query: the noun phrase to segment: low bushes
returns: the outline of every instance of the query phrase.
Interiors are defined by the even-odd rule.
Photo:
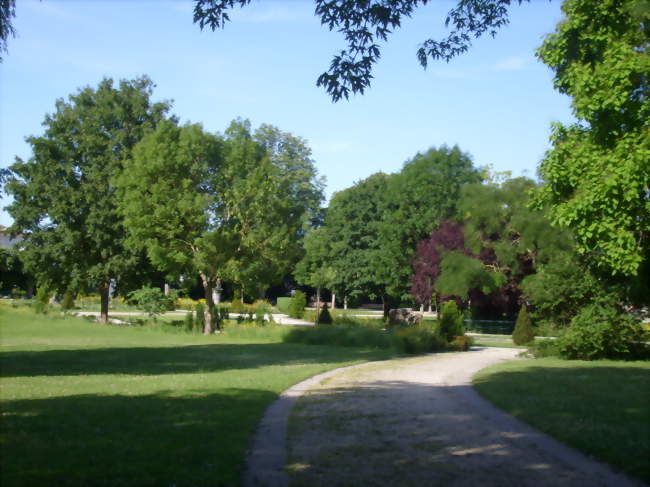
[[[296,327],[290,330],[284,337],[283,341],[294,343],[351,347],[362,347],[374,349],[393,349],[399,353],[415,354],[451,350],[467,350],[471,344],[469,337],[457,336],[449,343],[437,329],[426,326],[387,329],[367,324],[337,324],[338,317],[332,325],[308,327]]]
[[[277,300],[276,307],[281,313],[289,315],[290,304],[292,298],[288,297],[278,297]]]
[[[305,308],[307,301],[306,295],[300,291],[295,291],[294,295],[291,299],[289,309],[289,316],[293,318],[299,319],[303,317]]]
[[[513,343],[516,345],[523,345],[533,342],[535,336],[531,321],[525,305],[522,305],[518,316],[512,336]]]
[[[648,333],[638,321],[609,302],[599,301],[585,307],[574,317],[569,326],[556,340],[547,340],[537,343],[529,350],[536,356],[541,357],[556,356],[567,359],[591,360],[602,359],[618,359],[629,360],[646,359],[650,357],[650,347],[646,344],[649,338]]]

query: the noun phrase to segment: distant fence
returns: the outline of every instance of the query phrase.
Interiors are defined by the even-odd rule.
[[[515,323],[514,321],[500,320],[474,320],[466,319],[464,322],[464,326],[467,331],[481,333],[496,334],[511,335],[514,329]]]

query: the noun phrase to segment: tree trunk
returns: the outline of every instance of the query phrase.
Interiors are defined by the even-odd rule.
[[[164,293],[166,296],[169,295],[171,290],[170,287],[169,283],[164,283]]]
[[[348,308],[348,302],[347,295],[344,295],[344,310],[347,310]]]
[[[390,312],[389,304],[387,296],[383,295],[385,296],[382,296],[383,316],[384,320],[387,320],[389,317],[389,310]]]
[[[336,293],[332,292],[331,309],[335,309],[336,305],[335,294]]]
[[[241,291],[240,300],[241,304],[244,304],[244,287],[245,286],[241,285]]]
[[[432,303],[431,298],[428,303],[428,312],[432,312]]]
[[[205,298],[206,301],[204,311],[204,326],[203,335],[209,335],[213,333],[215,320],[214,319],[214,312],[213,289],[213,285],[211,281],[204,274],[200,274],[202,282],[204,288]]]
[[[320,308],[320,287],[317,287],[316,296],[316,322],[318,325],[319,320]]]
[[[99,291],[101,298],[100,317],[99,322],[103,324],[108,323],[109,296],[110,287],[110,283],[103,283],[100,287]]]
[[[437,296],[437,292],[434,296],[436,309],[436,318],[439,322],[440,318],[440,304],[438,294]]]
[[[424,303],[421,303],[420,306],[420,312],[424,312]]]

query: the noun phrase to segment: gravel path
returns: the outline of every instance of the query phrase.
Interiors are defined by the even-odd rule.
[[[608,467],[592,460],[495,408],[477,394],[471,386],[471,377],[479,370],[494,363],[515,358],[519,349],[486,348],[465,353],[434,354],[415,358],[365,364],[331,371],[298,384],[287,391],[268,410],[260,426],[247,462],[248,466],[244,479],[244,486],[307,486],[311,487],[362,486],[463,486],[531,487],[602,486],[623,487],[644,485],[614,472]],[[286,434],[289,413],[288,442]]]

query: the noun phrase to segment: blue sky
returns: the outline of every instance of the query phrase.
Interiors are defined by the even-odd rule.
[[[476,166],[492,165],[495,170],[535,176],[536,167],[548,146],[550,122],[572,120],[568,98],[553,90],[551,71],[533,57],[535,49],[561,18],[560,1],[537,0],[511,9],[511,23],[494,38],[479,39],[468,53],[448,63],[431,63],[426,71],[416,62],[416,48],[425,38],[445,36],[444,16],[455,2],[440,0],[416,12],[386,43],[370,91],[334,105],[324,91],[314,85],[319,74],[326,70],[333,54],[345,46],[341,35],[323,28],[313,13],[313,2],[307,0],[259,1],[235,13],[224,31],[202,31],[192,23],[192,2],[188,0],[18,0],[14,25],[18,32],[0,66],[0,167],[10,166],[16,155],[27,159],[31,152],[23,137],[41,134],[44,116],[53,111],[55,100],[75,92],[80,86],[96,86],[102,77],[131,78],[147,73],[157,85],[154,99],[174,99],[173,112],[184,121],[201,122],[207,130],[222,132],[234,117],[249,118],[254,126],[267,122],[308,140],[317,168],[327,178],[327,196],[377,171],[395,172],[412,156],[433,146],[457,144],[472,155]],[[0,224],[11,225],[11,217],[2,210]],[[5,196],[0,206],[10,203]]]

